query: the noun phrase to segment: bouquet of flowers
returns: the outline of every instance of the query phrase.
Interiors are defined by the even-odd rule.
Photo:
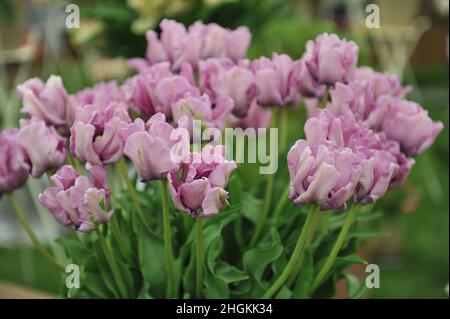
[[[401,186],[414,164],[414,157],[431,146],[444,125],[432,121],[420,104],[404,99],[411,88],[403,87],[396,75],[379,73],[368,67],[358,67],[358,45],[331,34],[322,34],[307,43],[306,52],[297,60],[278,53],[251,61],[245,58],[252,36],[245,26],[230,31],[215,24],[195,23],[188,28],[175,21],[163,20],[160,25],[161,33],[147,32],[148,49],[145,58],[130,59],[129,64],[137,73],[119,85],[116,81],[97,84],[74,94],[67,93],[60,77],[53,75],[45,82],[35,77],[18,86],[16,95],[23,103],[19,129],[9,128],[0,133],[0,195],[8,196],[30,238],[40,253],[64,275],[68,263],[80,266],[80,286],[73,287],[64,282],[62,296],[74,298],[292,298],[331,297],[337,280],[343,277],[348,281],[348,297],[363,297],[366,288],[343,270],[351,264],[367,263],[355,253],[367,235],[362,225],[379,216],[370,209],[389,189]],[[56,240],[65,248],[70,262],[57,261],[40,242],[29,225],[13,192],[24,185],[29,175],[38,179],[46,173],[51,185],[40,194],[39,201],[62,224],[71,229],[73,236]],[[234,137],[242,142],[233,145]]]

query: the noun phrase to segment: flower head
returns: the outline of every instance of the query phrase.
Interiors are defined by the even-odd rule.
[[[29,120],[22,119],[20,122],[21,127],[17,135],[19,142],[25,150],[31,163],[31,175],[34,177],[39,177],[49,169],[56,169],[62,166],[66,159],[66,139],[58,135],[54,127],[46,126],[43,120],[37,118],[33,118]]]
[[[23,106],[21,111],[31,117],[37,117],[43,120],[46,124],[54,126],[63,134],[67,134],[69,129],[73,122],[75,114],[75,107],[67,94],[60,77],[53,75],[48,78],[45,84],[41,79],[33,78],[26,81],[17,87],[17,97],[22,100]]]
[[[193,153],[189,154],[187,160],[182,163],[179,168],[173,169],[168,175],[169,187],[175,206],[179,209],[188,213],[193,217],[214,215],[227,206],[228,193],[225,189],[229,177],[231,173],[237,166],[234,161],[227,161],[225,158],[225,147],[221,145],[216,147],[206,146],[201,153]]]
[[[300,205],[307,204],[315,204],[320,206],[322,210],[337,209],[346,209],[346,203],[353,195],[357,186],[362,173],[361,162],[357,155],[348,148],[341,148],[332,143],[326,143],[311,145],[306,140],[298,140],[290,150],[287,158],[289,171],[291,179],[290,190],[290,197],[295,203]]]
[[[245,57],[248,48],[250,44],[251,35],[247,27],[240,27],[235,30],[230,30],[213,23],[206,25],[198,21],[187,29],[184,25],[173,20],[165,19],[160,24],[161,32],[160,39],[154,30],[147,31],[146,36],[148,44],[146,59],[132,59],[130,64],[139,70],[143,70],[148,65],[166,61],[170,63],[172,70],[177,71],[181,68],[184,63],[188,63],[196,69],[199,61],[209,58],[218,58],[227,57],[236,61]]]
[[[312,77],[316,81],[321,84],[332,85],[337,82],[342,82],[347,83],[352,79],[357,65],[359,49],[357,45],[352,41],[341,40],[337,35],[324,33],[316,37],[315,41],[308,41],[305,53],[302,58]]]
[[[179,140],[171,139],[171,135],[174,129],[171,125],[166,122],[165,114],[160,113],[155,113],[145,125],[142,119],[136,119],[134,123],[130,124],[127,129],[122,130],[121,137],[124,142],[125,140],[124,154],[131,159],[135,167],[142,182],[167,178],[167,173],[173,169],[178,167],[178,163],[174,162],[171,155],[171,149]]]
[[[5,193],[9,193],[25,184],[29,175],[30,167],[28,156],[25,150],[21,145],[18,138],[18,129],[6,129],[0,133],[0,196]]]
[[[106,185],[106,170],[99,166],[89,166],[92,177],[92,182],[88,177],[79,175],[72,166],[65,165],[60,169],[50,178],[54,186],[47,188],[43,193],[39,195],[39,200],[43,206],[47,208],[61,224],[75,229],[80,232],[89,232],[95,230],[99,224],[104,224],[110,219],[114,211],[113,209],[108,210],[109,202],[109,190]]]
[[[258,92],[254,74],[249,69],[249,62],[242,60],[239,64],[235,64],[231,59],[210,59],[199,63],[200,83],[201,90],[209,95],[215,101],[220,98],[227,97],[231,98],[234,102],[233,114],[240,117],[244,117],[247,113],[250,106],[253,101],[257,96]]]
[[[88,105],[84,107],[79,107],[76,120],[71,129],[70,146],[71,153],[81,161],[89,163],[93,165],[104,165],[118,162],[122,156],[124,144],[119,137],[119,132],[126,127],[131,122],[125,104],[112,102],[105,109],[96,105]]]
[[[274,105],[281,106],[292,104],[297,96],[297,89],[295,86],[293,74],[295,64],[289,56],[285,54],[281,54],[281,55],[274,53],[271,60],[265,57],[252,61],[251,68],[255,76],[255,81],[259,93],[257,99],[259,104],[274,106]]]

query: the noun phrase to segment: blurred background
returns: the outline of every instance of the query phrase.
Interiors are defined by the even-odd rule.
[[[360,65],[367,64],[378,70],[393,72],[415,88],[409,98],[423,104],[433,119],[442,121],[445,127],[432,148],[419,157],[410,177],[402,188],[389,193],[374,209],[385,214],[373,226],[387,232],[389,236],[369,240],[359,253],[370,262],[379,264],[381,272],[381,288],[369,290],[367,298],[448,298],[449,238],[449,160],[448,21],[449,0],[402,0],[398,1],[378,0],[244,0],[141,0],[69,1],[80,8],[80,28],[66,28],[66,9],[69,2],[44,0],[0,0],[0,129],[17,126],[20,106],[15,94],[15,87],[28,78],[36,76],[46,79],[51,73],[60,74],[68,91],[72,93],[96,82],[115,78],[120,81],[131,74],[125,63],[127,58],[144,56],[146,47],[145,30],[157,29],[161,18],[172,18],[189,25],[199,19],[232,28],[242,25],[248,26],[254,36],[248,57],[254,58],[274,52],[287,53],[296,60],[303,53],[306,41],[323,32],[333,32],[358,43],[360,47]],[[62,280],[33,250],[8,202],[4,198],[0,200],[0,297],[57,297]],[[65,232],[35,200],[48,181],[31,179],[18,195],[38,236],[49,245],[58,258],[65,259],[63,251],[53,240]],[[368,28],[366,6],[371,3],[380,6],[380,28]],[[348,270],[364,279],[364,270],[356,267]],[[335,298],[345,298],[342,288]]]

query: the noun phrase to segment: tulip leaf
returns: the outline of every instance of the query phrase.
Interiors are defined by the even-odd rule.
[[[141,227],[139,235],[138,246],[138,257],[140,269],[141,270],[144,282],[148,285],[152,296],[159,297],[164,297],[163,291],[165,291],[166,283],[166,271],[164,261],[164,247],[162,239],[159,238],[152,234],[151,234]]]

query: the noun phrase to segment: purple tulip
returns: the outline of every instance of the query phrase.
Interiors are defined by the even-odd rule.
[[[231,59],[210,59],[205,61],[200,61],[199,65],[200,81],[200,86],[202,91],[210,95],[215,102],[218,98],[229,97],[234,101],[233,114],[240,117],[244,117],[247,113],[252,101],[257,97],[258,91],[255,81],[255,77],[249,69],[249,62],[242,60],[239,64],[235,64]]]
[[[295,203],[300,205],[309,204],[315,204],[320,206],[322,210],[337,209],[341,210],[346,208],[346,203],[353,195],[360,179],[362,171],[361,162],[357,155],[348,148],[342,148],[333,143],[324,143],[316,145],[310,145],[306,140],[298,140],[290,150],[287,158],[289,171],[291,179],[290,190],[290,197]]]
[[[421,153],[432,145],[437,136],[443,130],[443,124],[440,122],[433,122],[429,116],[427,111],[423,109],[420,105],[414,102],[388,96],[382,96],[377,102],[376,106],[370,117],[366,121],[373,130],[380,130],[384,132],[388,138],[397,141],[400,145],[403,152],[409,156],[416,155]]]
[[[174,129],[171,125],[166,122],[165,115],[161,113],[157,113],[151,117],[146,125],[141,119],[136,119],[134,123],[130,124],[127,129],[122,132],[121,138],[125,141],[124,154],[131,159],[135,167],[142,182],[148,182],[152,180],[167,179],[167,173],[173,169],[178,167],[178,164],[172,160],[171,148],[180,141],[171,139],[171,135]]]
[[[120,160],[123,154],[124,143],[119,137],[120,131],[128,126],[131,121],[128,114],[125,103],[111,103],[104,109],[100,108],[95,105],[89,105],[77,108],[77,118],[71,129],[70,146],[71,153],[82,162],[86,162],[95,165],[104,165],[114,163]]]
[[[341,115],[358,120],[364,121],[370,117],[375,107],[375,101],[372,87],[369,82],[353,81],[347,84],[336,83],[335,87],[330,92],[331,101],[327,107],[331,112],[337,116]]]
[[[337,35],[324,33],[317,37],[315,41],[308,41],[305,52],[302,58],[312,77],[316,81],[321,84],[332,85],[338,82],[342,82],[347,83],[352,79],[357,65],[359,50],[358,46],[352,41],[341,40]]]
[[[307,120],[304,127],[307,140],[309,144],[314,145],[320,144],[329,141],[341,147],[349,148],[360,157],[362,164],[362,176],[357,188],[357,198],[360,203],[366,203],[379,199],[388,188],[398,187],[404,180],[408,174],[414,163],[414,160],[408,158],[400,152],[400,145],[395,141],[389,140],[383,132],[375,132],[368,128],[367,124],[355,121],[353,118],[344,116],[334,116],[328,109],[324,109],[318,115]]]
[[[279,55],[273,52],[272,60],[265,57],[252,61],[251,68],[255,76],[255,80],[259,93],[257,98],[259,105],[280,106],[290,105],[295,102],[297,95],[297,89],[295,86],[293,74],[295,64],[289,56],[285,54]]]
[[[199,61],[209,58],[217,58],[227,57],[237,61],[246,56],[247,49],[250,45],[251,35],[247,27],[240,27],[235,30],[229,30],[221,27],[214,23],[206,25],[199,21],[191,26],[187,30],[184,25],[173,20],[164,19],[160,24],[161,32],[160,39],[154,30],[147,31],[146,36],[148,44],[146,59],[139,58],[130,60],[130,66],[136,69],[140,72],[150,65],[161,62],[170,62],[172,70],[177,71],[181,68],[184,63],[188,63],[196,69]]]
[[[120,87],[116,81],[110,81],[108,82],[102,82],[97,84],[90,88],[85,89],[76,93],[70,97],[75,107],[83,107],[87,105],[95,105],[100,108],[105,108],[111,103],[122,103],[126,101],[125,96]]]
[[[387,95],[400,98],[404,98],[412,89],[410,86],[402,87],[400,80],[395,74],[385,74],[374,71],[371,67],[360,67],[355,70],[354,76],[354,80],[371,83],[370,84],[373,92],[373,96],[375,100],[384,95]]]
[[[52,75],[48,79],[46,83],[37,78],[33,78],[26,81],[17,87],[17,97],[22,100],[23,106],[21,111],[31,117],[37,117],[43,120],[46,124],[54,126],[63,134],[67,134],[73,122],[75,113],[75,108],[65,89],[59,76]]]
[[[244,117],[238,117],[232,116],[231,119],[233,127],[238,128],[246,129],[247,128],[252,128],[256,130],[260,128],[268,128],[270,125],[272,117],[272,110],[263,108],[258,105],[256,101],[253,101],[250,107],[246,116]]]
[[[25,184],[29,175],[30,167],[28,156],[25,150],[21,145],[18,138],[18,129],[6,129],[0,132],[0,195],[11,192]]]
[[[29,120],[20,119],[20,125],[21,127],[18,133],[18,139],[20,143],[26,151],[31,163],[31,175],[37,178],[42,176],[42,174],[51,169],[57,169],[64,164],[66,157],[66,139],[58,135],[54,127],[46,126],[44,121],[38,118],[33,118]]]
[[[97,229],[98,225],[106,223],[112,216],[114,209],[108,209],[110,197],[109,190],[106,185],[106,170],[99,166],[95,166],[89,167],[92,177],[92,182],[88,177],[79,175],[72,166],[66,165],[59,169],[51,178],[51,182],[55,185],[47,188],[43,193],[39,195],[39,200],[43,206],[47,208],[61,224],[75,229],[80,232],[90,232]]]
[[[144,114],[145,116],[150,117],[156,113],[154,103],[154,94],[157,85],[161,79],[173,76],[170,70],[170,65],[167,61],[166,62],[158,63],[146,68],[140,73],[126,80],[122,87],[126,99],[130,105],[139,112]]]
[[[294,62],[292,77],[293,84],[297,89],[302,96],[307,98],[311,97],[321,99],[326,89],[326,85],[318,83],[311,75],[305,63],[306,59],[304,58]]]
[[[233,100],[227,97],[219,98],[214,106],[214,108],[208,95],[204,93],[201,97],[187,96],[179,100],[174,104],[172,104],[172,115],[175,122],[180,121],[182,117],[186,117],[188,120],[188,128],[192,135],[193,124],[193,120],[200,120],[203,127],[214,127],[223,131],[230,117],[231,112],[233,108]],[[184,122],[187,119],[183,119]]]
[[[193,153],[189,154],[187,161],[183,162],[180,167],[173,170],[168,174],[169,188],[171,192],[174,204],[179,209],[188,213],[194,217],[215,215],[221,210],[228,206],[228,193],[225,189],[229,177],[232,172],[237,166],[234,161],[227,161],[225,158],[225,147],[221,145],[216,147],[208,146],[204,148],[201,153]]]

